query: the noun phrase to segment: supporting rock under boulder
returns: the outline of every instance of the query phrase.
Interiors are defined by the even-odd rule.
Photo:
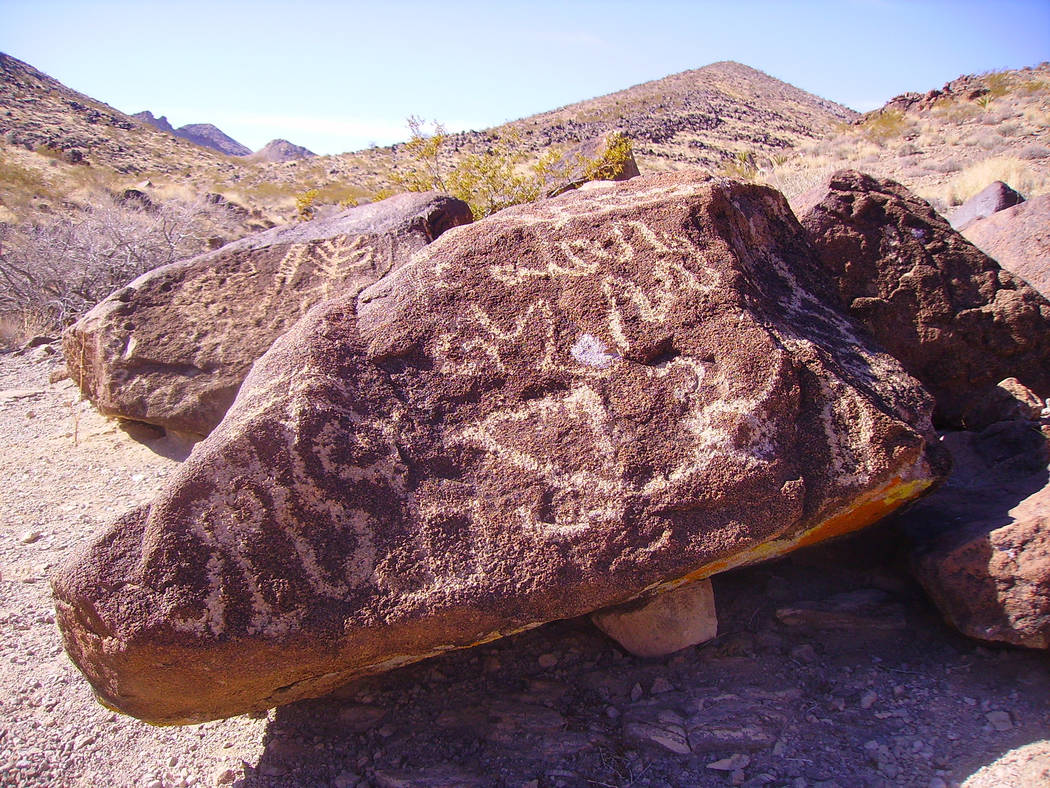
[[[1004,378],[1015,377],[1043,398],[1050,396],[1050,302],[1020,278],[1005,270],[958,234],[929,205],[892,180],[878,180],[854,171],[840,171],[831,176],[821,198],[810,195],[800,202],[810,208],[801,218],[827,271],[835,280],[842,302],[904,366],[928,388],[938,402],[934,420],[945,426],[962,426],[964,411],[975,396],[981,396]]]
[[[595,625],[631,653],[643,657],[657,657],[667,655],[714,638],[717,634],[718,625],[713,588],[708,578],[647,598],[593,613],[591,617]]]
[[[351,679],[645,596],[864,527],[928,490],[946,472],[930,422],[930,396],[835,305],[812,249],[781,195],[767,188],[685,174],[641,178],[508,210],[439,238],[400,270],[361,294],[336,297],[315,309],[256,363],[225,419],[181,467],[155,501],[126,515],[52,575],[57,617],[67,649],[105,704],[156,723],[188,723],[238,714],[325,693]]]
[[[253,363],[314,304],[335,294],[356,293],[407,262],[411,255],[449,228],[472,221],[469,208],[459,200],[434,193],[401,194],[380,202],[351,209],[330,218],[265,231],[188,260],[167,265],[144,274],[100,303],[66,332],[63,346],[71,378],[103,414],[148,423],[188,433],[207,434],[221,420]]]

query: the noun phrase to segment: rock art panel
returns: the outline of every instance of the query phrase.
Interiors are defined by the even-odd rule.
[[[224,421],[194,452],[154,503],[130,512],[54,574],[53,589],[65,645],[105,704],[156,723],[184,723],[228,716],[325,693],[347,680],[666,590],[865,526],[936,485],[946,469],[930,422],[930,395],[836,306],[815,255],[781,195],[764,187],[680,174],[637,179],[509,210],[445,234],[401,268],[358,295],[345,293],[318,305],[256,363]]]
[[[472,221],[467,204],[442,194],[401,194],[378,203],[352,208],[328,219],[268,230],[191,259],[163,266],[140,277],[105,299],[66,332],[63,347],[71,378],[102,413],[191,433],[206,434],[221,420],[253,363],[315,303],[343,292],[355,293],[402,265],[415,252],[450,227]]]
[[[982,396],[1004,378],[1014,377],[1044,399],[1050,395],[1050,302],[1018,276],[1007,271],[957,233],[929,205],[892,180],[880,180],[852,171],[839,171],[830,177],[821,200],[801,201],[812,206],[801,220],[818,250],[821,263],[835,281],[841,301],[936,399],[935,422],[947,426],[963,426],[963,414],[973,397]]]

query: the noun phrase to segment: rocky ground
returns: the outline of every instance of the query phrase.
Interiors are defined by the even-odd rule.
[[[632,658],[583,619],[568,620],[351,685],[327,698],[287,706],[258,718],[245,717],[185,728],[156,728],[110,712],[95,702],[88,686],[63,653],[52,614],[47,574],[66,554],[117,515],[150,498],[188,450],[187,444],[143,430],[131,435],[78,400],[71,381],[47,382],[58,358],[38,348],[24,355],[0,354],[0,433],[5,436],[0,483],[0,785],[169,786],[233,784],[243,786],[705,786],[1050,786],[1050,673],[1047,653],[982,644],[949,630],[904,570],[892,529],[881,527],[848,541],[714,578],[721,635],[705,644],[656,661]]]

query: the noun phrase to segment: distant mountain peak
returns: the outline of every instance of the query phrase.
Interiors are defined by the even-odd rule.
[[[150,125],[160,130],[170,134],[176,134],[175,130],[164,115],[157,117],[147,110],[133,114],[130,116],[142,122]]]
[[[252,154],[252,158],[273,162],[281,162],[297,160],[316,156],[316,154],[304,147],[296,145],[284,139],[273,139],[256,153]]]
[[[251,149],[230,137],[212,124],[203,123],[183,125],[174,132],[177,136],[199,145],[210,148],[224,154],[236,156],[246,156],[252,153]]]

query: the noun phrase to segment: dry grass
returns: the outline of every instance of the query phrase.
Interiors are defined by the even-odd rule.
[[[943,197],[949,205],[958,205],[977,193],[996,180],[1003,181],[1027,197],[1035,196],[1050,191],[1050,174],[1036,169],[1027,162],[1019,158],[1011,156],[997,156],[980,161],[968,166],[952,178]]]

